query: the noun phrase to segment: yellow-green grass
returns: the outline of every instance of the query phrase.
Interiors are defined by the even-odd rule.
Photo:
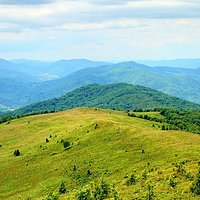
[[[199,199],[190,192],[190,187],[193,181],[188,179],[176,171],[175,163],[186,161],[183,167],[186,171],[195,175],[198,170],[198,164],[200,160],[200,135],[178,131],[163,131],[152,127],[153,122],[141,119],[129,117],[123,112],[99,109],[78,108],[71,110],[49,114],[26,117],[14,120],[9,124],[4,124],[0,125],[0,161],[0,199],[44,199],[50,192],[58,193],[61,182],[64,182],[67,189],[67,193],[63,195],[59,195],[61,199],[75,199],[77,192],[85,188],[89,188],[103,180],[114,185],[121,199],[126,200],[139,198],[140,199],[147,194],[147,185],[152,185],[156,200],[157,199]],[[132,173],[136,176],[136,185],[127,186],[126,182]],[[70,149],[65,150],[61,141],[62,139],[67,140],[72,144]],[[169,184],[169,178],[174,179],[177,183],[176,187],[172,188]],[[17,157],[13,156],[13,152],[17,149],[20,149],[21,155]],[[142,178],[145,171],[147,172],[147,179]],[[87,176],[87,170],[90,170],[91,175]],[[50,142],[45,142],[47,137]],[[75,164],[77,170],[73,170]]]

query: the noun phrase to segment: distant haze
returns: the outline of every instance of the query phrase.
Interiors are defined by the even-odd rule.
[[[138,60],[137,62],[150,66],[154,67],[157,66],[173,67],[180,68],[189,68],[193,69],[200,68],[200,59],[176,59],[172,60]]]

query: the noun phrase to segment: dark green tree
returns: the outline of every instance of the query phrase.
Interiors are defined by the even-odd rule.
[[[67,190],[66,189],[64,182],[62,182],[59,189],[59,193],[62,194],[66,193]]]
[[[136,178],[134,174],[130,175],[132,176],[127,180],[127,185],[135,185],[136,183]]]
[[[18,149],[14,151],[14,156],[20,156],[20,151]]]
[[[64,140],[63,143],[63,147],[66,149],[70,147],[70,142],[66,140]]]

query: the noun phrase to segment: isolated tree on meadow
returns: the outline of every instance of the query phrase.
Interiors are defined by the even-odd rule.
[[[20,151],[18,149],[14,151],[14,156],[20,156]]]

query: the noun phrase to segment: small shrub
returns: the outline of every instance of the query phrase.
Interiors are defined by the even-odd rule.
[[[63,142],[63,146],[66,150],[67,149],[70,147],[70,142],[66,140],[64,140]]]
[[[142,154],[146,153],[145,152],[142,148]]]
[[[136,178],[134,174],[130,175],[132,176],[127,180],[127,185],[135,185],[136,183]]]
[[[114,186],[113,185],[112,192],[114,200],[119,200],[119,195]]]
[[[99,126],[96,122],[95,127],[96,130]]]
[[[111,192],[109,184],[103,180],[100,185],[101,186],[96,186],[95,190],[93,191],[94,199],[96,199],[100,200],[108,198],[110,192]]]
[[[47,137],[46,139],[46,143],[50,142],[49,141]]]
[[[46,197],[46,199],[44,200],[59,200],[59,199],[58,195],[51,193]]]
[[[176,163],[175,165],[177,173],[182,174],[180,175],[185,175],[186,173],[186,171],[183,167],[183,165],[186,163],[183,162],[179,162],[181,163]]]
[[[18,149],[14,151],[14,156],[20,156],[20,151]]]
[[[165,125],[162,125],[162,129],[161,127],[162,130],[166,130]]]
[[[147,179],[147,171],[145,170],[142,175],[142,179],[145,180]]]
[[[59,189],[59,193],[61,194],[65,194],[67,190],[66,189],[64,182],[62,182]]]
[[[92,200],[90,193],[90,191],[88,188],[86,191],[82,191],[78,193],[76,197],[77,197],[77,200]]]
[[[147,195],[145,197],[146,200],[153,200],[155,196],[153,190],[153,186],[149,185],[147,185]]]
[[[91,176],[92,174],[89,169],[88,171],[87,169],[87,176]]]
[[[84,190],[80,192],[76,195],[77,200],[101,200],[106,199],[112,197],[114,197],[111,199],[118,200],[119,200],[119,197],[117,192],[114,187],[113,185],[112,189],[109,184],[105,181],[103,180],[100,184],[95,186],[96,187],[91,187],[94,189],[90,189]]]
[[[93,192],[94,199],[100,199],[101,195],[101,188],[97,186],[96,186]]]
[[[192,193],[197,194],[195,195],[200,195],[200,168],[199,170],[195,180],[192,185],[190,189]]]
[[[194,176],[189,172],[188,171],[185,175],[186,179],[192,181],[194,178]]]
[[[169,183],[169,184],[173,189],[177,184],[177,183],[175,179],[170,178]]]
[[[107,198],[110,191],[110,187],[108,183],[104,181],[101,182],[102,193],[102,197],[106,198],[106,196]]]

